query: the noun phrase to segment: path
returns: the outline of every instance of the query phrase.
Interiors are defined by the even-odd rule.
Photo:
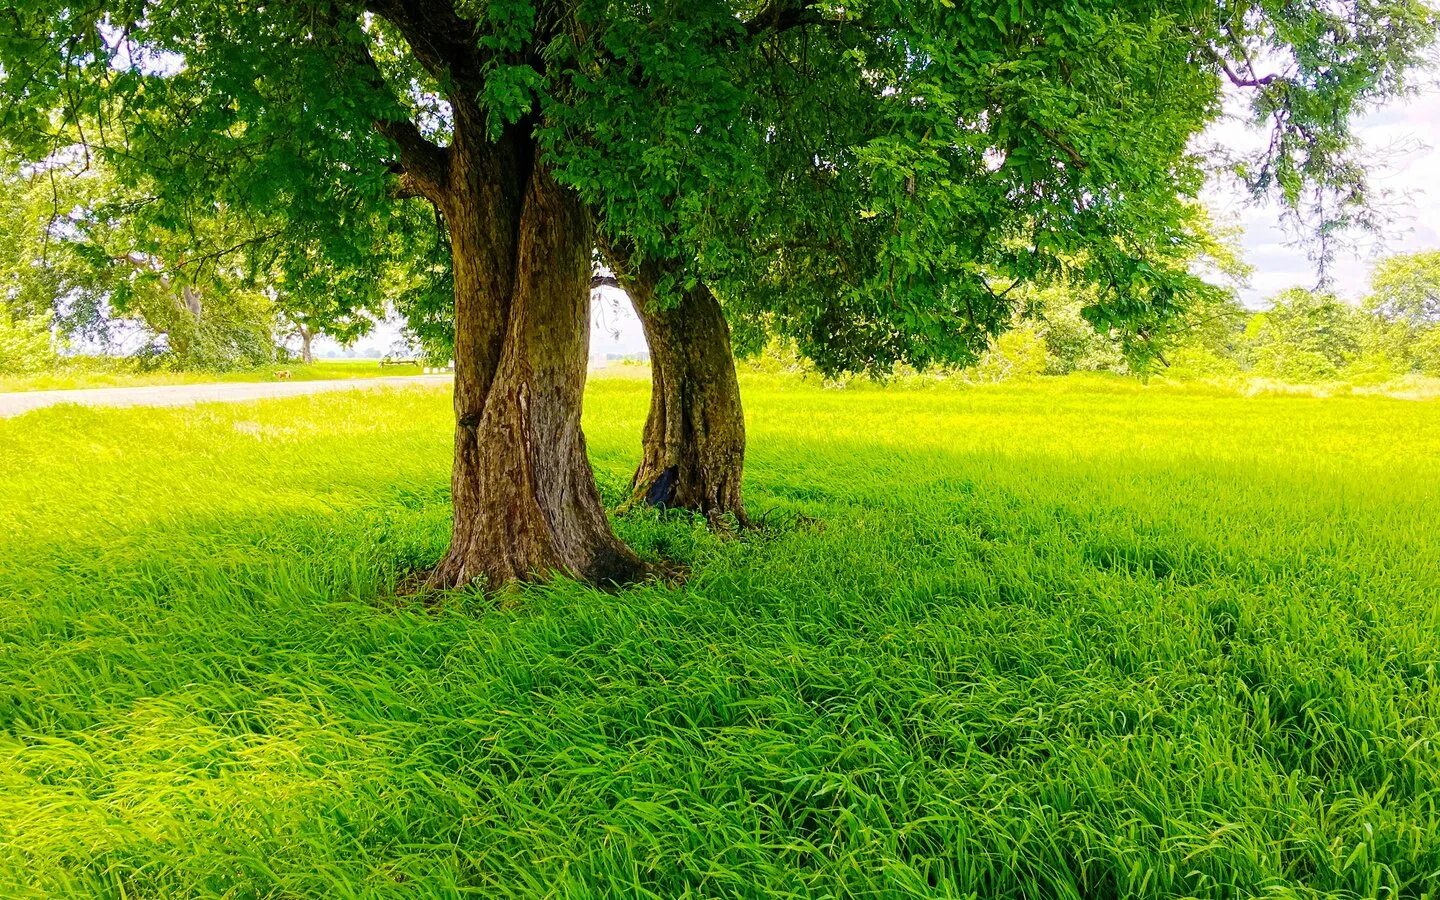
[[[449,383],[450,375],[403,376],[305,381],[240,382],[134,387],[0,393],[0,417],[10,417],[32,410],[59,404],[77,404],[91,406],[179,406],[213,402],[235,402],[343,390],[369,389],[410,385]]]

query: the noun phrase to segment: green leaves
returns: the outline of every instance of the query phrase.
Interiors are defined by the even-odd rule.
[[[498,140],[505,128],[514,124],[533,110],[544,79],[537,70],[527,65],[497,65],[487,73],[480,99],[481,106],[487,112],[487,134],[491,140]]]
[[[1014,316],[997,286],[1036,281],[1086,260],[1066,277],[1094,281],[1104,326],[1153,333],[1206,290],[1184,268],[1187,208],[1205,180],[1193,141],[1220,112],[1222,83],[1247,94],[1272,140],[1261,157],[1234,165],[1257,192],[1273,194],[1313,224],[1323,250],[1344,228],[1368,224],[1368,194],[1348,121],[1365,104],[1396,92],[1436,34],[1434,10],[1418,0],[1348,0],[1322,5],[1266,0],[1045,3],[1011,0],[985,6],[869,0],[848,4],[637,3],[581,0],[538,6],[531,0],[359,4],[350,0],[257,5],[170,0],[101,3],[83,12],[60,0],[31,0],[8,11],[12,25],[0,38],[1,128],[32,160],[82,140],[107,150],[121,180],[156,184],[157,205],[138,214],[172,229],[216,204],[280,222],[296,241],[351,267],[377,242],[399,148],[375,126],[409,121],[436,153],[464,126],[475,142],[538,139],[547,166],[591,205],[608,237],[640,259],[667,259],[683,280],[711,283],[742,328],[786,334],[835,368],[882,368],[897,361],[967,360]]]

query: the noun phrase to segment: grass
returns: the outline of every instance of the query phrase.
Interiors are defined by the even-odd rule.
[[[726,541],[682,518],[634,513],[615,525],[636,548],[692,567],[686,586],[644,585],[609,595],[564,582],[493,598],[457,593],[433,607],[392,595],[397,578],[439,556],[446,538],[450,406],[443,390],[420,388],[173,410],[46,409],[0,424],[0,896],[451,896],[1434,897],[1440,882],[1440,480],[1440,405],[1375,398],[1246,397],[1091,380],[969,388],[826,390],[790,379],[748,376],[748,504],[771,521],[819,520]],[[587,394],[587,434],[602,490],[617,502],[634,458],[648,390],[643,380],[600,378]]]
[[[381,365],[377,360],[323,359],[309,365],[287,362],[251,369],[219,373],[200,371],[140,371],[129,360],[80,357],[72,359],[56,371],[30,375],[0,376],[0,392],[178,385],[225,382],[264,382],[278,380],[277,373],[288,373],[288,379],[297,381],[362,378],[422,374],[420,365]]]

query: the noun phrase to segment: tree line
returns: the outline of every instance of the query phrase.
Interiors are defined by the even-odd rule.
[[[980,379],[1092,372],[1107,372],[1176,378],[1222,378],[1245,375],[1298,383],[1341,381],[1377,383],[1413,375],[1440,377],[1440,250],[1392,255],[1377,262],[1366,295],[1349,302],[1329,290],[1293,287],[1265,300],[1259,309],[1246,309],[1232,295],[1192,309],[1187,326],[1170,333],[1143,358],[1128,357],[1109,335],[1095,330],[1084,318],[1086,291],[1061,282],[1031,291],[1014,328],[999,336],[972,374]]]
[[[249,368],[290,358],[284,342],[296,344],[300,362],[313,362],[313,340],[323,334],[345,345],[367,334],[390,310],[414,308],[429,291],[448,293],[448,274],[432,219],[414,216],[380,231],[360,264],[342,265],[300,235],[282,233],[275,223],[222,204],[194,212],[181,222],[155,222],[135,212],[153,201],[154,184],[122,184],[102,161],[82,158],[78,146],[40,160],[26,160],[0,146],[0,374],[19,374],[55,366],[60,349],[122,354],[142,367],[218,371]]]
[[[0,285],[0,374],[18,374],[55,365],[57,348],[66,344],[116,350],[112,332],[127,325],[138,326],[139,344],[125,348],[129,357],[164,368],[218,371],[251,367],[290,358],[281,341],[294,342],[300,362],[313,362],[312,341],[322,333],[344,345],[367,334],[380,316],[410,313],[410,345],[435,359],[449,359],[453,340],[443,318],[426,318],[427,303],[443,308],[448,302],[447,268],[432,221],[418,220],[392,234],[345,283],[332,269],[302,272],[297,286],[275,262],[282,250],[305,258],[279,242],[257,240],[252,223],[218,213],[200,229],[139,232],[125,210],[139,197],[93,160],[73,174],[11,158],[0,172]],[[1440,377],[1440,250],[1390,256],[1376,263],[1369,291],[1355,304],[1323,290],[1294,287],[1268,299],[1261,310],[1247,310],[1229,292],[1190,307],[1187,320],[1137,358],[1113,335],[1086,321],[1084,310],[1096,302],[1093,290],[1062,277],[1023,287],[1015,320],[963,374],[978,381],[1090,371],[1200,379],[1247,374],[1300,383],[1331,380],[1380,381],[1416,374]],[[1191,263],[1234,282],[1249,275],[1230,234],[1214,234]],[[652,344],[673,340],[674,328],[655,328],[654,299],[632,282],[628,286]],[[618,278],[598,275],[591,286],[620,285]],[[740,346],[740,355],[760,355],[761,347]]]
[[[451,547],[429,576],[436,587],[569,575],[596,583],[628,582],[651,569],[612,533],[591,472],[580,427],[591,282],[602,265],[635,297],[652,349],[654,384],[634,498],[743,523],[744,422],[732,351],[782,337],[827,373],[973,362],[1015,323],[1026,288],[1064,280],[1089,292],[1082,317],[1142,360],[1214,300],[1216,290],[1189,265],[1208,240],[1194,198],[1217,165],[1261,196],[1275,197],[1321,240],[1371,221],[1365,170],[1349,123],[1367,105],[1401,92],[1436,38],[1436,10],[1421,0],[1340,0],[1322,5],[1260,0],[963,4],[888,0],[689,0],[683,3],[502,0],[295,0],[258,5],[186,0],[25,0],[0,7],[0,136],[25,159],[48,165],[70,153],[94,154],[143,199],[128,210],[139,231],[204,236],[209,222],[236,217],[250,235],[236,257],[285,275],[273,283],[363,308],[392,262],[408,272],[441,258],[443,274],[407,300],[411,323],[454,348],[456,424]],[[1228,91],[1243,96],[1270,140],[1253,158],[1198,153],[1197,138],[1222,112]],[[165,271],[221,256],[147,251],[137,264]]]

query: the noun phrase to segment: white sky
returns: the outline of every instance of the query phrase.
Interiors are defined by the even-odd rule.
[[[1395,100],[1363,116],[1356,128],[1368,151],[1373,186],[1384,192],[1389,223],[1382,235],[1360,239],[1336,253],[1331,266],[1332,289],[1353,303],[1364,295],[1375,258],[1393,253],[1440,249],[1440,73],[1437,69],[1414,96]],[[1219,220],[1238,224],[1244,230],[1239,242],[1244,256],[1255,270],[1240,295],[1250,307],[1262,307],[1267,299],[1290,286],[1315,287],[1320,277],[1305,248],[1284,225],[1275,205],[1252,206],[1234,186],[1216,183],[1207,190],[1205,198]],[[598,293],[593,304],[591,354],[602,358],[608,353],[633,353],[646,349],[639,324],[622,292],[606,289]],[[1234,118],[1217,124],[1207,136],[1215,143],[1235,148],[1253,147],[1262,136]],[[386,322],[358,344],[389,349],[399,336],[398,323]],[[330,341],[317,342],[318,353],[336,349]]]
[[[1440,249],[1440,71],[1432,71],[1415,95],[1393,101],[1360,118],[1356,130],[1366,148],[1373,187],[1383,194],[1388,223],[1381,235],[1361,238],[1335,255],[1330,272],[1332,289],[1351,302],[1358,301],[1367,290],[1370,272],[1377,257],[1401,252]],[[1241,296],[1248,306],[1256,307],[1288,287],[1316,287],[1320,275],[1273,205],[1256,206],[1246,203],[1240,191],[1229,185],[1212,184],[1205,198],[1218,219],[1240,225],[1244,229],[1240,242],[1245,259],[1255,270]],[[1258,135],[1239,121],[1225,121],[1212,128],[1209,137],[1228,147],[1251,147]]]

